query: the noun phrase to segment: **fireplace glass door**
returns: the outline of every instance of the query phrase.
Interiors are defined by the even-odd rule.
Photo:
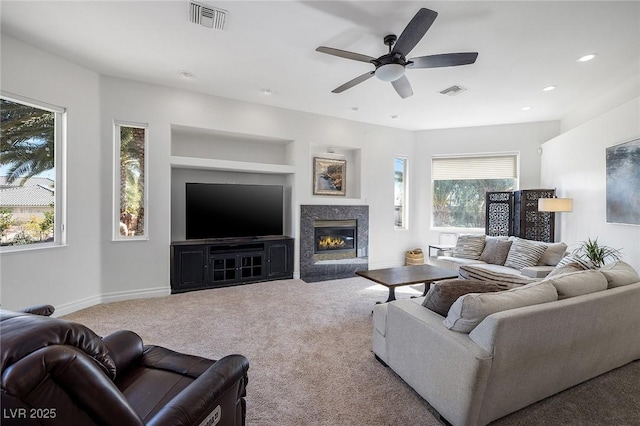
[[[314,225],[314,252],[317,254],[338,254],[342,257],[355,257],[357,246],[357,227],[355,221],[351,220],[342,221],[336,220],[327,220],[323,221],[316,221]]]

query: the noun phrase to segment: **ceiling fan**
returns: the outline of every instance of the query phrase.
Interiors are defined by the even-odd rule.
[[[333,90],[332,93],[340,93],[375,76],[381,80],[391,82],[397,93],[404,99],[414,94],[410,84],[405,74],[405,69],[433,68],[473,64],[478,56],[477,52],[454,53],[431,55],[407,59],[405,58],[423,37],[435,20],[438,14],[434,11],[422,7],[408,24],[399,37],[393,34],[388,35],[384,37],[384,44],[389,46],[389,53],[376,58],[366,55],[323,46],[318,47],[316,51],[353,60],[371,63],[375,66],[375,70],[368,72],[349,81]]]

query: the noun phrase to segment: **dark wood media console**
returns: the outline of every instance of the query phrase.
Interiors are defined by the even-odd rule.
[[[172,242],[170,250],[170,270],[171,292],[175,293],[229,286],[254,282],[293,278],[293,245],[294,239],[286,236],[245,238],[217,240],[193,240]]]

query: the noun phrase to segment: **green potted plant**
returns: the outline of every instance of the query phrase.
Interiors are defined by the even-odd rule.
[[[622,259],[621,249],[615,249],[608,246],[598,245],[597,237],[593,240],[589,239],[580,243],[579,247],[573,250],[573,254],[585,260],[588,260],[597,268],[604,266],[609,261],[616,261]]]

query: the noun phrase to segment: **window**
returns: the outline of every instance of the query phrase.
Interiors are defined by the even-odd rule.
[[[432,225],[436,228],[450,228],[485,229],[485,204],[486,192],[495,191],[511,191],[517,189],[518,183],[518,154],[502,154],[500,155],[489,155],[436,157],[432,158]]]
[[[146,155],[148,141],[147,126],[143,124],[136,124],[120,122],[114,122],[114,129],[115,167],[114,174],[115,181],[114,188],[114,240],[127,240],[146,239],[148,234],[147,229],[148,220],[147,213],[147,187],[146,183],[148,179]]]
[[[407,192],[407,167],[408,159],[403,157],[396,157],[394,165],[394,206],[395,210],[394,217],[394,223],[395,229],[408,229],[407,217],[408,215]]]
[[[0,142],[0,240],[3,252],[23,249],[48,247],[65,244],[64,180],[64,170],[63,165],[65,112],[63,108],[15,95],[2,92],[0,96],[1,133]]]

